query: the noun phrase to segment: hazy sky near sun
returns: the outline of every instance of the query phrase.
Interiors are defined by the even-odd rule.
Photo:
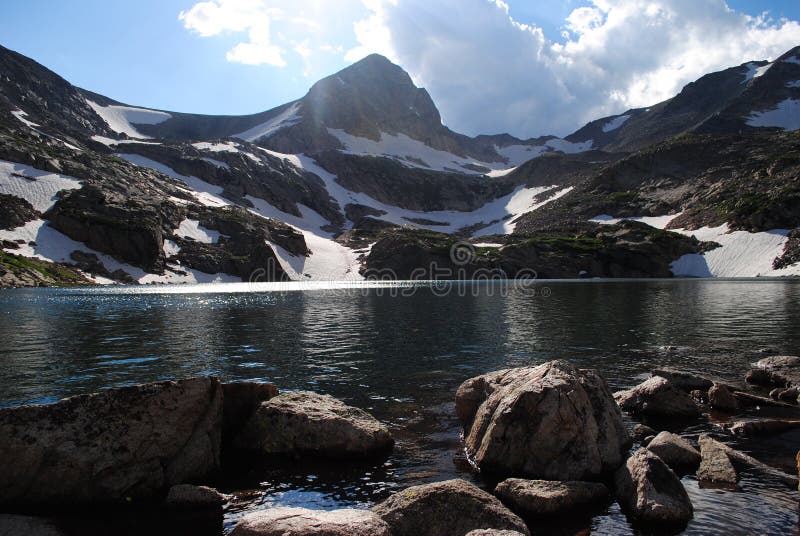
[[[314,82],[373,52],[382,53],[406,69],[418,85],[428,88],[449,127],[468,134],[509,132],[520,137],[569,133],[589,120],[665,100],[702,74],[757,59],[772,59],[800,43],[800,2],[793,0],[502,0],[139,0],[132,2],[99,0],[29,0],[5,4],[0,44],[38,60],[75,84],[126,103],[182,112],[225,114],[255,113],[301,97]]]

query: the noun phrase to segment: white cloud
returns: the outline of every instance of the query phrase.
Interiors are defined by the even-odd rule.
[[[342,34],[341,27],[351,25],[353,20],[365,11],[358,0],[338,0],[334,2],[326,2],[319,0],[207,0],[193,5],[190,9],[180,12],[179,17],[185,28],[203,37],[212,37],[227,34],[245,34],[246,38],[227,52],[226,56],[228,61],[252,65],[267,65],[275,67],[287,67],[294,54],[304,65],[304,73],[310,74],[317,53],[341,53],[341,45],[333,45],[329,43],[331,37]],[[347,28],[346,33],[352,34],[351,28]]]
[[[800,43],[799,22],[750,16],[731,10],[723,0],[591,0],[591,5],[577,8],[564,20],[562,38],[556,42],[545,36],[541,28],[512,19],[515,3],[524,0],[355,0],[207,0],[180,14],[185,27],[205,37],[229,33],[247,33],[247,39],[228,52],[229,61],[277,66],[303,61],[305,76],[325,70],[325,55],[342,54],[351,62],[372,53],[382,53],[406,69],[418,84],[428,88],[449,127],[472,134],[506,131],[524,137],[551,133],[565,135],[592,119],[659,102],[676,94],[681,87],[707,73],[757,59],[771,59]]]
[[[558,43],[547,39],[539,28],[513,20],[505,3],[497,0],[364,0],[371,13],[353,26],[360,45],[347,53],[351,60],[373,51],[385,54],[408,70],[417,82],[427,87],[450,127],[472,134],[505,131],[521,136],[569,133],[591,119],[623,112],[626,108],[646,106],[672,97],[686,84],[707,73],[757,59],[771,59],[800,43],[800,24],[793,21],[753,17],[733,11],[721,0],[594,0],[591,6],[574,9],[564,23],[565,39]]]

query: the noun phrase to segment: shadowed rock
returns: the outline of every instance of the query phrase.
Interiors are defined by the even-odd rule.
[[[115,389],[95,394],[70,397],[54,404],[0,409],[0,502],[42,502],[75,503],[95,501],[120,501],[128,499],[152,499],[168,486],[202,478],[219,467],[222,408],[222,390],[218,379],[209,377],[196,378]]]
[[[781,387],[789,387],[800,385],[800,357],[796,356],[772,356],[757,361],[754,365],[754,369],[750,371],[746,377],[748,382],[766,386]]]
[[[719,384],[714,384],[708,391],[708,401],[712,408],[726,412],[734,412],[738,410],[739,405],[735,397],[727,386]]]
[[[676,475],[659,457],[645,449],[638,449],[616,473],[614,478],[616,494],[620,504],[627,513],[638,521],[647,524],[685,525],[693,516],[693,508],[687,493]]]
[[[665,431],[660,433],[652,440],[648,444],[646,448],[660,458],[672,469],[677,472],[685,470],[693,470],[699,465],[701,458],[700,452],[696,449],[685,439],[675,434]]]
[[[65,534],[49,521],[42,518],[19,515],[14,515],[0,514],[0,536],[65,536]]]
[[[576,510],[605,500],[611,495],[608,489],[603,483],[575,481],[555,481],[512,479],[507,479],[496,486],[494,493],[515,512],[523,516],[556,515]]]
[[[204,486],[198,486],[187,484],[180,484],[172,486],[169,490],[165,502],[169,507],[184,508],[210,508],[212,509],[221,508],[225,500],[225,496],[212,488]]]
[[[222,384],[223,392],[223,437],[226,441],[237,434],[259,407],[262,402],[269,400],[279,394],[279,390],[275,385],[259,382],[227,382]]]
[[[391,536],[388,525],[374,514],[367,510],[345,509],[326,511],[297,508],[279,507],[252,513],[242,517],[229,536]]]
[[[652,371],[651,376],[656,377],[661,377],[669,381],[669,383],[677,388],[687,392],[695,390],[700,390],[707,391],[713,384],[712,380],[690,373],[668,368],[656,369]]]
[[[461,536],[475,529],[487,529],[510,530],[529,535],[529,531],[523,521],[509,510],[496,498],[464,480],[457,479],[448,481],[411,487],[396,493],[372,509],[389,525],[393,536]]]
[[[236,447],[268,454],[291,455],[300,454],[317,455],[334,458],[349,458],[381,454],[390,450],[394,442],[390,433],[380,422],[363,410],[347,405],[331,396],[307,392],[286,392],[262,403],[248,421],[235,441]]]
[[[467,453],[481,469],[503,475],[559,480],[591,479],[612,471],[621,464],[630,441],[619,411],[603,378],[593,371],[577,369],[565,361],[553,361],[536,367],[502,370],[467,380],[459,388],[456,395],[456,412],[465,425],[465,445]]]

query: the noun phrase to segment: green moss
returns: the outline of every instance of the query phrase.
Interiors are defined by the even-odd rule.
[[[71,268],[31,258],[22,257],[9,254],[0,250],[0,265],[6,270],[16,275],[33,272],[39,273],[42,278],[53,280],[53,285],[67,285],[86,284],[87,282],[81,275]]]

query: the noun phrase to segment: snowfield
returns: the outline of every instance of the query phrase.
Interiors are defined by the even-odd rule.
[[[239,138],[249,142],[254,142],[262,138],[270,136],[282,129],[296,124],[302,120],[300,113],[300,103],[294,103],[283,112],[265,122],[239,134],[235,134],[231,137]]]
[[[703,254],[687,254],[673,262],[671,268],[674,275],[680,277],[776,277],[800,275],[800,263],[778,270],[773,269],[772,265],[774,260],[782,255],[788,238],[788,231],[779,229],[765,232],[753,233],[745,231],[731,231],[726,224],[715,228],[706,227],[696,230],[672,229],[672,231],[689,236],[695,236],[698,240],[718,243],[722,246]],[[666,216],[650,217],[616,218],[606,215],[597,216],[588,221],[603,224],[614,224],[624,220],[639,221],[663,230],[679,214]]]
[[[507,162],[486,162],[435,149],[404,134],[393,135],[382,132],[379,141],[350,135],[343,130],[328,128],[328,132],[339,140],[345,148],[345,153],[362,156],[380,156],[394,159],[409,167],[476,175],[486,174],[493,177],[506,175],[522,164],[550,151],[559,151],[569,154],[583,152],[593,149],[593,141],[574,143],[558,138],[552,139],[540,146],[519,144],[500,147],[495,145],[495,149]],[[469,168],[476,165],[489,171],[478,171]]]
[[[87,99],[87,104],[108,124],[109,128],[115,132],[126,135],[130,137],[144,139],[151,139],[151,137],[143,134],[138,131],[134,125],[152,125],[159,124],[171,118],[171,114],[159,111],[141,108],[116,105],[103,106]]]
[[[603,125],[602,130],[605,133],[611,132],[618,129],[623,125],[630,119],[631,115],[621,115],[610,120]]]
[[[45,212],[55,204],[58,191],[77,189],[81,187],[81,183],[77,179],[59,174],[43,171],[26,165],[0,160],[0,193],[12,195],[27,200],[38,212]]]
[[[800,130],[800,100],[792,99],[786,99],[777,105],[776,109],[752,113],[747,122],[748,125],[755,127],[774,127],[789,131]]]

